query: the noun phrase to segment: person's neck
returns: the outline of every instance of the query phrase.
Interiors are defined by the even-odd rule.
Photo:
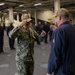
[[[29,29],[31,27],[27,26],[22,26],[26,29]]]
[[[63,23],[67,21],[70,21],[68,20],[61,20],[59,24],[57,25],[59,26]]]

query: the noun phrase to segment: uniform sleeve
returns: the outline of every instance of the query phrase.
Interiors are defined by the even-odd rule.
[[[19,37],[20,33],[19,34],[20,28],[23,26],[18,26],[14,28],[9,32],[9,37],[12,38],[14,38]]]
[[[38,40],[40,43],[42,40],[43,39],[41,35],[39,35],[34,29],[35,40]]]
[[[61,63],[61,51],[64,39],[63,40],[64,35],[63,37],[63,31],[57,30],[56,29],[53,33],[52,39],[51,43],[50,54],[48,62],[48,68],[47,73],[50,74],[51,74],[56,71],[59,67]]]

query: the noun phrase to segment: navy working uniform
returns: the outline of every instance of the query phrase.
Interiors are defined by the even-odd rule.
[[[19,26],[15,28],[11,31],[10,30],[9,37],[12,38],[17,38],[16,52],[16,62],[18,75],[33,75],[34,67],[34,43],[35,39],[39,39],[40,42],[40,38],[41,38],[38,33],[34,30],[30,28],[29,29],[25,29],[23,26]]]
[[[52,74],[54,71],[54,75],[75,75],[74,71],[75,73],[75,28],[67,21],[63,23],[62,23],[59,27],[54,30],[51,43],[51,49],[50,47],[51,51],[48,62],[48,74]]]

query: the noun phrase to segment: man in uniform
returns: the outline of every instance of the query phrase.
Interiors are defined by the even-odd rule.
[[[55,20],[58,26],[53,32],[51,43],[51,48],[49,49],[51,49],[49,58],[48,65],[47,75],[52,75],[53,72],[54,74],[55,75],[75,75],[75,29],[69,21],[69,11],[67,9],[63,8],[62,8],[58,10],[55,16]]]
[[[28,14],[23,14],[22,17],[22,21],[20,25],[21,26],[18,26],[11,31],[10,30],[9,37],[13,38],[17,38],[16,54],[16,60],[17,70],[17,74],[15,75],[33,75],[34,67],[34,42],[37,38],[40,42],[41,36],[41,35],[44,36],[45,34],[45,33],[43,30],[40,36],[35,30],[31,29],[30,23],[31,19]]]

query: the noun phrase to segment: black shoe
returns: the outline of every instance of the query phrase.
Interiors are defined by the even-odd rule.
[[[16,48],[11,48],[9,49],[14,50]]]
[[[38,43],[36,44],[40,45],[42,44]]]
[[[44,42],[47,44],[49,42]]]
[[[14,47],[13,49],[15,49]]]
[[[4,52],[5,51],[0,51],[0,53]]]

